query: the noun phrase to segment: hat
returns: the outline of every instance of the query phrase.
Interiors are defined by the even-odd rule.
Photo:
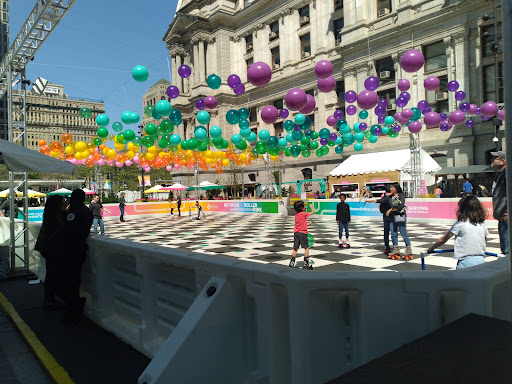
[[[505,158],[505,152],[501,151],[497,151],[495,152],[491,152],[491,155],[495,157],[501,157]]]

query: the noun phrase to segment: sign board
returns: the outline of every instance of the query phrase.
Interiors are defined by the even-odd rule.
[[[306,201],[307,201],[307,193],[305,191],[301,191],[301,200]]]
[[[59,89],[56,87],[51,87],[47,86],[44,90],[44,93],[49,94],[59,94]]]
[[[389,179],[371,179],[370,182],[374,182],[379,183],[384,182],[388,182],[391,180]]]

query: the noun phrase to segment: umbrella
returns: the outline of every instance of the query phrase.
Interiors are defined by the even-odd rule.
[[[187,191],[191,191],[196,189],[207,190],[224,189],[227,187],[221,186],[207,181],[203,181],[205,182],[201,182],[199,185],[195,185],[188,188]]]
[[[82,189],[85,193],[87,195],[92,195],[96,193],[96,192],[93,191],[86,188],[82,188]]]
[[[48,192],[47,196],[55,195],[59,195],[64,196],[71,195],[72,191],[65,188],[61,188],[57,190],[49,193]]]
[[[6,190],[0,191],[0,197],[6,197],[7,193],[9,193],[9,189],[4,189]],[[16,195],[17,197],[21,197],[22,195],[23,194],[19,191],[16,191]]]
[[[58,160],[50,156],[44,155],[37,151],[26,148],[12,142],[0,139],[0,164],[5,164],[8,170],[14,172],[30,172],[53,173],[60,173],[75,174],[76,166],[67,161]]]
[[[169,187],[165,187],[161,188],[162,191],[179,190],[186,190],[188,187],[179,183],[175,183]]]
[[[27,189],[27,195],[29,198],[42,197],[46,197],[46,194],[36,191],[29,189]]]
[[[160,185],[155,185],[155,186],[143,192],[147,194],[153,193],[156,193],[161,192],[161,191],[163,187]]]

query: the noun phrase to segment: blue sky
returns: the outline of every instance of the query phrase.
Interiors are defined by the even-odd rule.
[[[145,2],[132,0],[77,0],[73,6],[35,55],[35,60],[27,66],[27,79],[34,80],[40,76],[53,83],[63,84],[65,93],[71,96],[104,100],[106,112],[110,118],[110,122],[120,121],[121,113],[127,110],[137,112],[142,117],[142,96],[148,88],[162,78],[169,80],[168,51],[162,40],[174,15],[176,8],[177,0],[150,0]],[[11,44],[37,0],[9,0],[10,40]],[[137,83],[131,76],[131,69],[137,65],[143,65],[148,68],[150,76],[145,83]]]

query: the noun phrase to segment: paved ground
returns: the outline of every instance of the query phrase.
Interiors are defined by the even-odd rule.
[[[120,239],[172,248],[181,248],[204,254],[217,254],[260,263],[274,263],[288,265],[293,243],[294,217],[283,217],[261,214],[251,214],[224,213],[208,215],[206,220],[191,220],[187,217],[170,219],[172,217],[134,218],[126,217],[127,221],[123,223],[112,221],[105,222],[107,236]],[[386,270],[392,271],[403,270],[421,270],[420,252],[425,250],[451,226],[413,223],[407,223],[408,234],[411,240],[415,259],[411,261],[403,261],[391,260],[382,254],[383,244],[382,236],[383,232],[382,222],[356,219],[350,225],[351,249],[338,249],[338,230],[334,217],[312,216],[313,224],[310,228],[310,233],[315,237],[315,242],[310,252],[316,270],[352,270],[363,271]],[[427,270],[446,270],[455,268],[456,263],[451,254],[429,256],[426,260]],[[491,227],[487,252],[499,253],[499,238],[497,229]],[[453,239],[443,248],[448,249],[453,248]],[[406,246],[399,236],[399,244],[402,249]],[[485,261],[494,261],[496,257],[488,257]],[[298,258],[303,256],[303,251],[299,250]],[[299,258],[296,268],[302,266]]]

